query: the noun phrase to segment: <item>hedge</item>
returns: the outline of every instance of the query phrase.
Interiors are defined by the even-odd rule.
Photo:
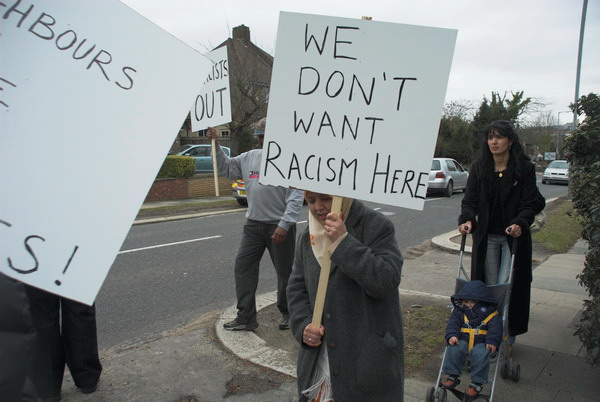
[[[576,333],[585,347],[587,354],[587,362],[593,366],[600,366],[600,99],[597,94],[591,93],[586,96],[582,96],[572,108],[578,115],[585,114],[585,119],[566,141],[567,159],[571,164],[570,185],[574,206],[584,221],[583,238],[588,240],[589,246],[586,256],[584,270],[577,276],[581,284],[586,287],[589,297],[585,301],[580,323],[577,327]]]
[[[188,178],[194,175],[195,163],[194,158],[186,156],[167,156],[157,176],[157,179],[168,178]]]

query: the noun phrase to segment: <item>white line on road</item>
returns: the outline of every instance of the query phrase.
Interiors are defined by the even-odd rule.
[[[216,235],[218,236],[213,236],[183,241],[165,244],[163,244],[152,246],[140,248],[121,251],[117,254],[122,254],[140,251],[164,247],[194,242],[223,237],[220,235]]]

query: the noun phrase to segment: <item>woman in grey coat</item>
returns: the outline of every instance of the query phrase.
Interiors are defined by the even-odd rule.
[[[349,208],[342,207],[342,219],[331,211],[332,196],[306,191],[305,197],[310,209],[309,226],[298,238],[294,265],[287,289],[292,332],[301,347],[298,358],[297,372],[300,400],[371,401],[402,401],[404,373],[403,348],[403,330],[398,287],[400,283],[403,260],[395,238],[394,226],[386,217],[355,200]],[[319,259],[331,255],[331,271],[324,308],[322,325],[317,330],[311,324],[320,271]],[[324,245],[326,236],[334,243],[327,249]]]

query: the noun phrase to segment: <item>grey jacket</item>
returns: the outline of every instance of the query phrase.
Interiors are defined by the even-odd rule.
[[[354,200],[346,221],[348,235],[338,246],[331,257],[332,267],[323,315],[324,339],[327,345],[334,401],[402,401],[404,386],[403,329],[398,287],[400,283],[403,260],[395,238],[394,226],[388,218]],[[301,346],[298,358],[298,388],[300,392],[311,386],[320,348],[310,347],[302,342],[303,331],[311,321],[320,272],[320,267],[311,250],[308,228],[299,236],[296,249],[295,262],[287,290],[292,332]]]
[[[226,175],[231,180],[244,180],[247,195],[248,207],[246,218],[252,220],[267,223],[275,224],[288,231],[290,226],[296,223],[303,204],[303,192],[294,189],[263,185],[259,183],[262,150],[258,149],[245,152],[234,158],[229,158],[217,145],[217,162],[219,172]]]

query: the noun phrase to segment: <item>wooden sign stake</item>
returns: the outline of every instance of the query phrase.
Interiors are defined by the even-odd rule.
[[[217,167],[216,146],[216,139],[212,139],[211,142],[211,148],[213,167],[214,182],[215,190],[215,194],[218,198],[219,194],[219,186],[218,171]]]
[[[329,278],[331,265],[331,258],[327,253],[322,262],[319,281],[311,325],[315,328],[319,328],[321,323],[325,300]],[[343,197],[333,196],[332,207],[330,212],[339,214],[341,213],[341,209]],[[328,237],[326,240],[326,251],[331,246],[332,242]]]

